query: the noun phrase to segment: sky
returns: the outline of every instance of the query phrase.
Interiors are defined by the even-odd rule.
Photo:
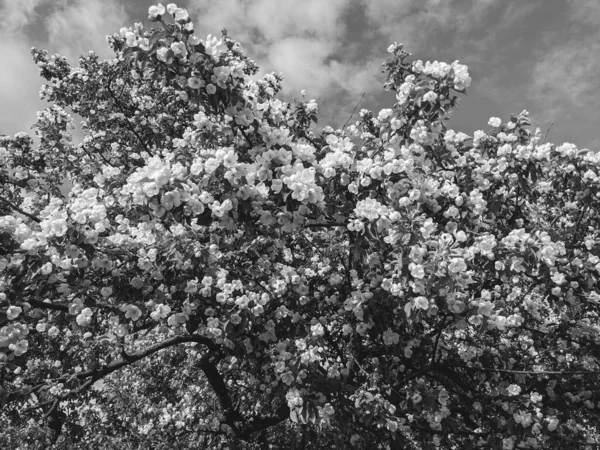
[[[383,91],[384,76],[380,66],[388,55],[386,49],[393,42],[403,43],[414,59],[451,62],[457,60],[469,66],[472,84],[448,124],[450,128],[470,134],[479,129],[488,130],[489,117],[508,119],[509,114],[528,110],[534,126],[539,126],[544,133],[553,124],[546,141],[558,144],[569,142],[596,151],[600,149],[600,136],[597,132],[600,124],[600,0],[218,0],[186,0],[176,4],[189,10],[198,36],[218,35],[224,27],[230,36],[241,43],[247,54],[260,65],[262,74],[272,71],[283,73],[283,100],[300,99],[301,90],[319,103],[320,125],[343,126],[365,93],[359,107],[376,111],[393,106],[394,96]],[[30,48],[35,47],[64,55],[74,64],[78,56],[93,50],[102,57],[112,57],[105,36],[142,21],[148,29],[147,11],[155,2],[139,0],[0,0],[0,106],[0,135],[30,130],[36,119],[36,112],[46,105],[39,99],[39,89],[43,81],[31,59]]]

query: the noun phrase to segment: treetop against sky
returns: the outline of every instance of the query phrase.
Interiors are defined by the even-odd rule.
[[[286,102],[279,73],[259,74],[259,66],[227,32],[200,38],[187,8],[158,4],[145,13],[151,23],[118,28],[107,40],[115,54],[105,59],[92,52],[73,62],[42,49],[30,50],[44,83],[40,95],[49,104],[38,112],[33,134],[0,135],[0,441],[0,448],[231,448],[256,449],[311,445],[315,448],[500,449],[594,448],[598,446],[600,298],[600,154],[568,143],[554,145],[540,128],[532,128],[528,110],[502,118],[491,116],[483,129],[467,134],[448,127],[448,120],[473,82],[468,67],[457,59],[422,61],[396,42],[386,45],[383,88],[391,102],[375,112],[361,107],[339,127],[329,126],[310,95]],[[72,135],[79,120],[79,139]]]
[[[475,2],[426,0],[304,0],[228,0],[220,1],[198,0],[180,2],[190,12],[203,35],[218,35],[224,27],[244,45],[249,56],[259,62],[262,74],[272,71],[282,72],[285,79],[283,95],[286,99],[299,98],[301,89],[320,102],[322,119],[333,126],[342,126],[365,91],[362,107],[378,110],[393,101],[379,90],[384,79],[379,69],[389,42],[402,42],[423,60],[459,60],[469,66],[475,83],[466,100],[469,106],[456,112],[449,124],[469,134],[485,127],[484,117],[503,116],[526,109],[530,112],[533,123],[545,130],[554,122],[550,136],[555,143],[576,142],[582,148],[598,149],[600,143],[596,131],[600,101],[597,96],[600,53],[600,4],[595,0],[483,0]],[[151,3],[146,0],[71,0],[67,1],[35,0],[12,2],[2,0],[0,9],[3,19],[0,29],[3,63],[0,68],[0,97],[3,107],[0,113],[0,132],[9,134],[28,129],[36,120],[35,114],[42,106],[37,94],[39,86],[37,72],[29,57],[29,48],[33,46],[66,55],[71,63],[93,48],[102,58],[112,53],[105,41],[106,34],[144,18]]]

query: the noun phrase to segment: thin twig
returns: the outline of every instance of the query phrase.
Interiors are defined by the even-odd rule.
[[[568,437],[553,433],[548,433],[548,435],[565,441],[575,443],[582,446],[586,447],[599,448],[600,444],[596,443],[588,443],[569,438]]]
[[[550,131],[552,127],[554,122],[551,122],[551,123],[545,134],[545,135],[540,145],[543,144],[544,144],[545,141],[547,136]]]
[[[24,211],[20,208],[11,202],[1,197],[0,196],[0,201],[1,201],[17,212],[25,216],[38,223],[42,222],[41,221],[40,219]]]
[[[112,167],[114,168],[115,167],[104,155],[101,151],[98,153],[104,161]],[[81,147],[88,156],[94,160],[96,159],[87,151],[87,150],[83,144],[81,144]]]
[[[345,129],[346,126],[349,122],[353,116],[356,110],[362,101],[365,95],[365,93],[363,92],[359,101],[354,108],[350,116],[342,128],[343,129]]]
[[[465,365],[451,364],[447,364],[447,366],[467,369],[486,372],[492,372],[512,374],[533,375],[561,375],[565,376],[588,375],[600,375],[600,371],[539,371],[529,370],[531,371],[523,370],[501,369],[496,368],[480,367],[475,366],[471,367]]]
[[[342,227],[346,227],[348,223],[337,223],[333,222],[335,223],[317,223],[307,224],[303,225],[303,228],[325,228]]]
[[[107,89],[111,96],[114,100],[117,106],[125,117],[125,121],[129,130],[134,134],[144,149],[149,155],[153,156],[148,147],[141,137],[136,131],[130,122],[125,110],[121,104],[119,100],[113,92],[110,87],[110,82]]]
[[[435,363],[436,355],[438,350],[439,342],[441,336],[443,332],[447,325],[446,321],[446,317],[445,317],[441,327],[436,337],[434,347],[432,354],[431,365],[433,366]]]

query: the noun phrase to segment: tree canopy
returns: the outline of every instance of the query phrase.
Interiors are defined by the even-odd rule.
[[[157,5],[148,14],[157,27],[146,32],[140,23],[108,38],[116,57],[102,61],[92,52],[71,68],[64,57],[33,49],[34,60],[47,83],[40,92],[50,105],[39,113],[34,135],[0,136],[0,447],[21,449],[54,448],[266,448],[521,449],[597,448],[600,405],[600,317],[599,154],[545,142],[540,129],[532,130],[527,111],[488,122],[490,129],[469,135],[449,129],[445,122],[472,81],[465,64],[415,61],[401,44],[390,45],[384,88],[397,94],[393,106],[375,113],[362,109],[356,121],[341,129],[317,128],[318,106],[315,100],[287,102],[278,99],[282,78],[275,73],[258,78],[258,67],[224,31],[221,37],[198,38],[186,9]],[[82,140],[73,139],[73,113],[81,120]]]

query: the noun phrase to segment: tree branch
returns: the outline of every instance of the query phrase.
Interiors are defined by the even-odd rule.
[[[24,188],[28,187],[27,180],[28,182],[31,178],[24,179],[19,181],[14,181],[7,178],[9,177],[3,177],[0,173],[0,183],[7,183],[17,187]]]
[[[1,197],[0,196],[0,201],[2,202],[17,212],[29,218],[37,223],[40,223],[41,221],[40,219],[24,211],[17,206],[15,205],[11,202]]]
[[[74,379],[84,379],[89,378],[88,382],[92,383],[124,367],[132,364],[161,350],[183,343],[187,343],[194,342],[205,345],[213,352],[217,350],[218,346],[212,341],[205,337],[196,335],[192,336],[176,336],[153,345],[141,351],[128,354],[126,360],[125,358],[107,365],[93,370],[84,371],[70,375],[66,375],[50,380],[52,382],[59,382]]]
[[[533,375],[560,375],[567,376],[588,375],[592,376],[596,375],[600,375],[600,371],[532,371],[522,370],[502,369],[483,367],[479,367],[475,366],[471,367],[466,365],[450,364],[446,364],[446,366],[473,370],[483,372],[491,372],[512,374]]]
[[[434,365],[435,363],[437,352],[439,345],[439,341],[442,334],[447,325],[446,322],[446,317],[444,317],[444,320],[440,327],[440,329],[437,334],[436,337],[434,346],[430,365]]]
[[[32,299],[26,301],[35,308],[46,309],[60,311],[68,312],[69,308],[65,305],[55,304]]]
[[[104,155],[101,151],[98,153],[105,162],[109,165],[114,168],[115,167]],[[87,151],[87,150],[83,144],[81,144],[81,147],[88,156],[94,160],[96,159]]]
[[[558,434],[552,433],[549,432],[548,435],[565,441],[568,442],[575,443],[584,447],[600,448],[600,444],[596,443],[587,443],[566,437]]]
[[[335,223],[316,223],[303,225],[303,228],[325,228],[342,227],[346,227],[348,223],[337,223],[333,222]]]
[[[289,417],[290,411],[287,403],[284,403],[276,410],[274,415],[255,418],[249,421],[243,428],[240,433],[240,439],[248,439],[253,434],[275,425],[285,420]]]
[[[342,129],[345,129],[346,126],[351,119],[355,112],[358,107],[362,101],[365,95],[365,93],[363,92],[359,101],[355,106],[350,116],[347,120]]]
[[[541,144],[539,145],[544,144],[545,141],[547,136],[550,131],[552,127],[554,122],[552,121],[549,127],[546,132],[544,137],[541,143],[539,143]]]
[[[231,427],[235,434],[239,434],[239,429],[235,422],[242,422],[245,420],[235,408],[229,395],[228,390],[223,378],[216,368],[216,364],[220,358],[216,351],[211,351],[203,356],[200,361],[200,366],[217,397],[224,412],[225,416],[225,423]]]
[[[258,417],[248,420],[241,415],[239,411],[235,408],[228,391],[227,386],[222,376],[219,372],[216,366],[221,356],[215,351],[211,351],[203,356],[200,361],[200,367],[204,373],[208,382],[217,396],[225,417],[224,423],[229,426],[237,437],[243,440],[249,439],[253,433],[257,432],[275,425],[289,417],[289,408],[285,402],[277,409],[274,415]]]
[[[463,429],[463,430],[458,429],[442,430],[434,430],[430,428],[426,428],[417,426],[406,425],[412,430],[416,430],[427,433],[432,434],[441,434],[450,435],[457,434],[455,435],[478,436],[489,436],[492,432],[479,432],[468,430]]]
[[[125,117],[125,120],[129,129],[136,137],[144,149],[148,154],[152,156],[153,154],[148,148],[144,141],[142,139],[140,135],[136,132],[134,128],[129,121],[129,118],[125,111],[120,102],[113,92],[110,87],[110,82],[106,88],[114,100],[117,106]]]

